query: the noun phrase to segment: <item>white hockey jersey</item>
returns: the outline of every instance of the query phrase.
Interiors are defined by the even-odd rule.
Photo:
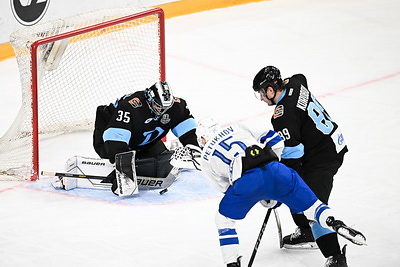
[[[211,181],[215,188],[224,193],[233,182],[240,178],[242,173],[242,162],[241,157],[245,156],[245,149],[253,144],[262,147],[269,145],[277,155],[280,158],[284,145],[283,139],[276,132],[271,130],[258,134],[253,133],[245,126],[237,124],[232,124],[219,130],[213,137],[208,140],[203,149],[201,157],[201,164],[202,170]]]

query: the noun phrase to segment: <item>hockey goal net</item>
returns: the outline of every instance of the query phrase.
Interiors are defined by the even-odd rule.
[[[16,55],[22,86],[22,106],[13,124],[0,140],[0,179],[36,180],[39,176],[39,144],[42,140],[57,135],[84,130],[92,130],[97,106],[107,104],[128,93],[143,90],[159,80],[165,80],[164,12],[159,8],[125,7],[95,11],[24,28],[11,34],[10,40]]]

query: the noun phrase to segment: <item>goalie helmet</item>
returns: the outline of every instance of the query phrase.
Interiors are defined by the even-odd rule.
[[[144,94],[147,102],[151,110],[158,116],[160,116],[166,112],[173,104],[173,95],[172,91],[167,82],[163,81],[158,81],[160,82],[157,82],[149,88],[146,89]]]
[[[253,90],[257,92],[261,90],[265,92],[268,87],[272,87],[274,91],[276,91],[281,88],[282,88],[283,82],[281,78],[280,70],[277,68],[273,66],[268,66],[263,68],[256,74],[256,75],[253,80]]]
[[[206,142],[212,138],[218,131],[220,129],[220,125],[212,118],[210,117],[206,117],[208,118],[201,119],[198,123],[198,125],[196,129],[196,133],[198,141],[200,147],[204,147],[205,143]],[[203,137],[204,141],[202,139]]]

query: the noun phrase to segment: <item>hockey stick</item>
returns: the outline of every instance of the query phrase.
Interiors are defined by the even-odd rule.
[[[85,175],[81,174],[74,174],[70,173],[58,172],[42,171],[41,174],[41,175],[46,176],[56,176],[61,177],[76,178],[91,179],[102,180],[108,178],[105,176]]]
[[[261,228],[256,242],[250,259],[248,265],[248,267],[251,267],[254,261],[259,245],[265,229],[271,213],[272,209],[269,208],[266,215]]]
[[[181,169],[177,167],[173,167],[169,174],[168,173],[167,179],[169,176],[173,176],[175,178],[174,180],[175,182],[178,177],[181,171]],[[166,193],[167,192],[168,192],[169,187],[174,183],[171,183],[171,184],[164,188],[163,190],[159,191],[160,196],[161,195]]]
[[[278,230],[279,244],[280,248],[283,248],[283,243],[282,232],[281,223],[277,209],[274,209],[274,213],[275,217]]]
[[[176,179],[180,172],[180,169],[174,170],[174,167],[166,178],[161,178],[153,177],[137,176],[139,189],[161,189],[168,188]],[[40,175],[47,176],[57,176],[61,178],[74,178],[94,180],[104,180],[108,178],[105,176],[88,175],[80,174],[76,174],[60,172],[56,172],[42,171]]]

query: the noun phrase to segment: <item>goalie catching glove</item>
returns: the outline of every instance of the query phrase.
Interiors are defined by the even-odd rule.
[[[188,144],[184,147],[181,147],[177,148],[171,158],[170,164],[175,167],[185,169],[192,169],[201,170],[200,161],[201,155],[201,151],[200,147],[193,145]]]

